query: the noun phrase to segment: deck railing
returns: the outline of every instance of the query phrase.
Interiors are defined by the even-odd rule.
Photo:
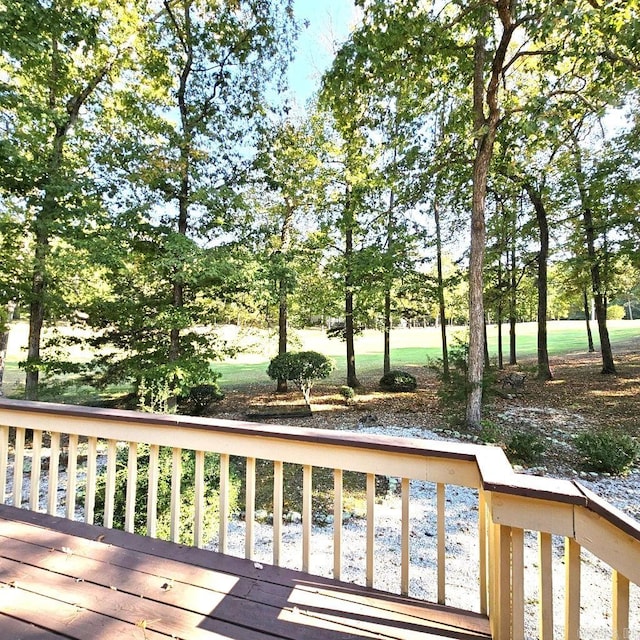
[[[0,502],[73,518],[81,514],[87,523],[113,526],[117,447],[128,448],[124,529],[133,532],[138,474],[137,453],[140,443],[149,446],[147,509],[147,534],[156,536],[160,447],[171,448],[170,540],[179,541],[181,522],[181,451],[195,451],[195,513],[193,517],[194,545],[205,546],[205,454],[219,454],[219,531],[213,549],[228,554],[231,528],[236,529],[230,510],[230,462],[240,457],[244,468],[244,556],[255,559],[255,518],[256,474],[268,461],[273,480],[273,518],[270,562],[282,565],[284,464],[303,466],[300,569],[314,573],[312,549],[317,531],[313,526],[312,503],[314,468],[333,469],[333,516],[323,530],[332,529],[333,578],[343,578],[343,494],[343,475],[345,471],[361,473],[366,479],[363,574],[366,586],[379,586],[379,573],[394,573],[387,567],[376,566],[376,477],[398,479],[398,585],[388,589],[413,596],[414,574],[434,585],[437,601],[447,605],[456,575],[447,569],[452,550],[448,545],[447,519],[456,502],[446,494],[451,486],[467,487],[476,501],[477,522],[456,552],[469,554],[477,584],[468,591],[463,608],[488,613],[494,638],[613,638],[617,640],[640,640],[640,525],[575,482],[515,474],[500,448],[493,447],[231,421],[172,416],[0,399]],[[412,513],[412,489],[418,482],[434,486],[435,536],[415,541],[412,528],[416,518],[428,517]],[[590,606],[584,614],[584,595],[606,591],[602,597],[610,609],[600,614]],[[100,472],[105,475],[103,518],[95,522],[96,486]],[[437,563],[432,577],[416,560],[431,544]]]

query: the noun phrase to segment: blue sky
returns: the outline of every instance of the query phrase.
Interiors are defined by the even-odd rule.
[[[355,22],[357,13],[352,0],[294,0],[294,11],[297,19],[301,22],[308,21],[308,27],[301,26],[301,31],[298,38],[296,56],[289,69],[289,79],[291,87],[300,106],[304,106],[307,100],[318,88],[321,75],[332,63],[334,46],[345,40]]]

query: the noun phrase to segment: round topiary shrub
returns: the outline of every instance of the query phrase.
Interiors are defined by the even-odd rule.
[[[280,354],[272,359],[267,370],[267,375],[274,380],[282,379],[294,382],[302,393],[306,404],[310,407],[310,394],[315,380],[327,378],[331,373],[334,367],[332,361],[322,354],[312,351],[288,352]]]
[[[395,392],[407,392],[414,391],[417,387],[417,381],[414,375],[407,372],[398,370],[393,370],[381,377],[379,384],[380,387],[385,390]]]

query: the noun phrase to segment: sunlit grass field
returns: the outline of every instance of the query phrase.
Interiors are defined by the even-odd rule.
[[[241,330],[236,327],[226,327],[223,332],[225,338],[241,347],[242,353],[234,359],[216,363],[215,368],[221,374],[220,385],[227,389],[249,384],[269,381],[266,372],[269,360],[277,352],[277,334],[266,330]],[[429,360],[441,357],[440,329],[432,327],[409,329],[394,329],[391,334],[391,359],[393,368],[426,366]],[[292,330],[291,350],[316,350],[335,360],[336,368],[329,381],[340,383],[344,379],[346,367],[345,344],[338,339],[329,339],[321,329]],[[551,356],[587,351],[586,324],[578,321],[554,321],[548,323],[548,348]],[[382,372],[383,354],[383,335],[380,331],[367,330],[356,338],[356,361],[358,373],[363,374]],[[9,393],[16,384],[22,383],[24,375],[17,363],[23,358],[27,335],[25,323],[16,323],[11,334],[4,375],[5,391]],[[517,327],[517,354],[519,361],[537,357],[537,323],[519,323]],[[640,337],[640,321],[621,321],[609,322],[609,331],[615,354],[615,346]],[[493,325],[488,328],[488,335],[490,358],[497,358],[497,327]],[[456,336],[465,337],[465,327],[453,327],[448,330],[449,345],[454,344]],[[503,326],[503,354],[508,359],[508,326]],[[69,357],[74,360],[87,360],[88,354],[76,349]],[[599,346],[597,325],[594,321],[591,327],[597,350]]]

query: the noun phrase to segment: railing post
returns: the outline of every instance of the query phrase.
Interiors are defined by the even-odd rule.
[[[442,605],[446,605],[446,537],[445,518],[446,496],[445,485],[442,483],[437,483],[436,487],[437,503],[436,512],[437,510],[437,602]]]
[[[9,427],[4,425],[0,425],[0,504],[5,504],[6,500],[6,480],[8,464],[8,453],[9,431]]]
[[[479,493],[478,516],[479,554],[480,610],[482,614],[487,615],[489,609],[488,598],[488,550],[489,546],[488,539],[488,530],[487,523],[488,517],[487,500],[484,490],[480,488]]]
[[[493,496],[490,492],[485,495],[488,511],[488,568],[489,616],[491,631],[493,640],[510,640],[512,629],[512,591],[511,538],[512,532],[510,527],[495,523],[493,519],[492,506]]]
[[[613,636],[614,640],[630,640],[629,635],[629,609],[630,581],[625,576],[614,570],[612,575],[613,589],[612,610],[613,608]]]
[[[341,580],[342,556],[342,532],[343,498],[343,473],[341,469],[334,469],[334,504],[333,543],[334,547],[333,552],[333,577],[337,580]]]
[[[553,593],[553,563],[552,534],[540,532],[538,541],[539,549],[539,632],[540,640],[553,640],[554,630]]]
[[[580,546],[573,538],[565,538],[565,640],[579,640],[580,636],[580,576],[581,572],[580,559]]]
[[[147,525],[147,535],[153,538],[157,536],[157,505],[158,495],[159,473],[159,445],[150,445],[149,450],[148,483]]]
[[[20,508],[22,504],[22,492],[23,482],[24,460],[25,436],[25,428],[16,428],[15,433],[14,460],[13,491],[13,505]]]
[[[125,499],[125,531],[132,533],[134,532],[135,524],[136,499],[137,489],[137,442],[129,442],[128,450],[127,473],[127,485]]]
[[[57,500],[59,481],[59,468],[60,446],[60,432],[52,432],[50,435],[50,455],[48,477],[47,513],[51,515],[56,515],[57,505]]]
[[[38,511],[39,507],[39,494],[41,475],[41,460],[42,438],[42,431],[34,428],[32,436],[31,453],[32,453],[31,466],[30,481],[29,510]]]

